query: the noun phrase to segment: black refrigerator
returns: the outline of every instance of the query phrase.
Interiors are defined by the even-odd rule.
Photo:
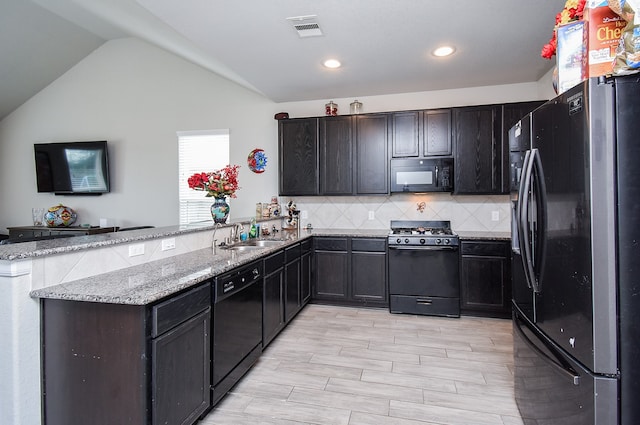
[[[640,75],[612,78],[589,79],[546,103],[522,119],[509,132],[511,175],[513,306],[515,398],[525,424],[530,425],[635,425],[640,424]]]

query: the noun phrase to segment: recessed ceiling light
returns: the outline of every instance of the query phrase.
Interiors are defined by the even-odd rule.
[[[325,67],[333,69],[338,68],[342,65],[341,64],[338,60],[334,59],[327,59],[323,64]]]
[[[434,56],[441,57],[449,56],[455,52],[455,48],[451,46],[441,46],[433,51],[432,53]]]

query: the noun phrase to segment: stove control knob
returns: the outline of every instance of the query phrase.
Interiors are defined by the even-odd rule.
[[[443,241],[439,238],[435,240],[436,244],[441,244],[442,242]]]
[[[444,243],[448,245],[449,243],[450,245],[450,240],[449,239],[445,239],[444,242]]]
[[[424,245],[426,242],[424,238],[421,238],[420,240],[420,244]]]
[[[409,243],[409,239],[407,238],[404,240],[405,244],[408,244]]]
[[[400,244],[402,240],[399,238],[397,240],[396,238],[396,243],[399,244]]]

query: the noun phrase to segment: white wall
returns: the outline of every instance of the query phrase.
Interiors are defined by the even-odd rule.
[[[57,80],[0,122],[0,234],[8,226],[29,225],[31,207],[49,207],[62,202],[78,212],[78,224],[98,225],[100,218],[110,218],[121,227],[145,224],[158,226],[173,225],[178,222],[177,191],[177,131],[229,128],[231,140],[231,162],[241,165],[239,198],[231,200],[232,216],[243,217],[254,215],[256,202],[268,202],[271,196],[277,194],[277,122],[272,118],[276,112],[287,111],[291,117],[323,115],[325,103],[332,99],[339,104],[340,113],[347,114],[352,98],[328,99],[278,104],[163,50],[136,39],[130,38],[107,42]],[[101,196],[58,196],[36,193],[33,142],[84,140],[109,140],[112,192]],[[367,97],[358,98],[364,105],[364,112],[403,110],[546,99],[553,95],[549,74],[537,83],[519,84]],[[246,165],[246,156],[255,147],[264,148],[268,158],[267,170],[261,174],[250,173]]]
[[[363,113],[435,108],[504,103],[538,100],[547,100],[555,96],[551,82],[551,70],[540,81],[533,83],[528,83],[466,88],[446,90],[363,97],[356,98],[363,103]],[[280,112],[288,112],[291,118],[324,115],[324,105],[331,100],[338,104],[340,115],[349,113],[349,105],[356,99],[352,98],[334,98],[300,102],[279,103],[276,108]]]
[[[30,225],[30,207],[49,207],[62,202],[78,212],[78,223],[99,224],[99,217],[112,218],[120,226],[147,224],[159,226],[176,224],[178,220],[177,196],[177,131],[228,128],[232,145],[231,162],[241,165],[239,198],[232,200],[232,214],[242,211],[255,211],[255,197],[277,192],[277,124],[273,118],[271,101],[199,67],[137,39],[121,39],[106,43],[49,86],[32,98],[0,123],[0,233],[6,226]],[[33,143],[47,141],[105,140],[109,141],[112,192],[101,196],[58,196],[36,193],[33,151]],[[272,162],[261,175],[250,172],[246,165],[246,156],[255,147],[263,148]]]

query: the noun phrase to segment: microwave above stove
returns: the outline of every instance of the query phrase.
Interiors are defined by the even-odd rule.
[[[453,192],[453,158],[425,158],[421,159],[392,159],[390,163],[390,189],[391,193],[449,192]]]

